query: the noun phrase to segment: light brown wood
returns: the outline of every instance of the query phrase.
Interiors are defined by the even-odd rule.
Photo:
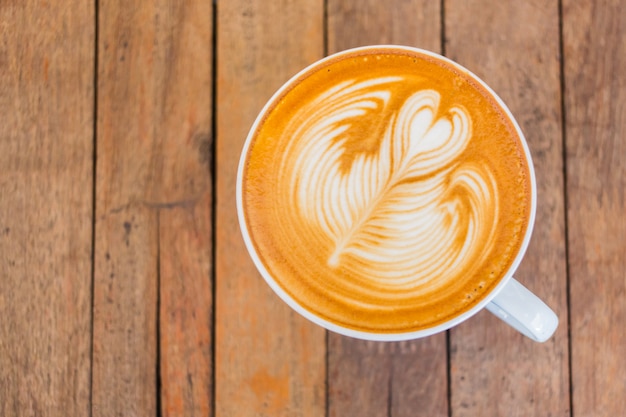
[[[212,415],[213,407],[213,298],[212,294],[213,250],[212,199],[213,139],[212,125],[213,12],[211,2],[199,0],[176,3],[175,7],[162,5],[167,12],[163,19],[161,49],[163,78],[159,79],[163,93],[163,115],[158,126],[162,163],[162,168],[156,207],[159,213],[159,279],[160,285],[159,310],[159,349],[161,411],[163,416],[203,417]]]
[[[374,0],[350,1],[329,0],[327,5],[328,33],[328,54],[357,46],[384,44],[404,45],[422,48],[441,53],[441,11],[439,2],[423,0],[411,0],[407,1],[397,0],[382,2]]]
[[[144,203],[150,201],[154,180],[155,142],[153,126],[157,121],[158,110],[154,108],[153,54],[145,45],[154,45],[155,29],[142,23],[153,17],[149,3],[142,8],[112,2],[101,4],[99,8],[97,131],[95,255],[94,262],[94,317],[92,410],[95,417],[114,416],[125,413],[152,415],[156,413],[157,340],[158,248],[158,212]],[[142,30],[136,30],[141,23]]]
[[[357,340],[330,334],[329,345],[328,393],[329,416],[345,416],[349,415],[362,416],[448,416],[447,351],[445,333],[424,339],[402,342],[377,342]]]
[[[500,95],[515,116],[527,138],[536,171],[538,187],[538,208],[533,237],[524,260],[515,275],[517,279],[534,292],[556,311],[561,323],[554,337],[544,344],[532,342],[485,311],[451,331],[451,405],[454,416],[526,416],[569,415],[569,378],[568,363],[564,209],[559,58],[559,25],[558,2],[552,0],[523,2],[511,1],[494,3],[480,0],[446,2],[445,12],[446,54],[480,76]]]
[[[625,203],[626,177],[626,86],[624,82],[626,70],[626,12],[621,1],[582,2],[564,1],[563,6],[563,24],[567,173],[569,260],[570,284],[573,411],[576,416],[610,416],[623,414],[626,391],[626,335],[623,324],[626,320],[626,207]]]
[[[256,271],[245,248],[238,226],[235,201],[236,172],[240,154],[247,132],[264,103],[279,86],[303,67],[323,57],[323,1],[255,2],[240,0],[218,3],[217,62],[217,202],[216,225],[217,236],[216,259],[216,416],[319,416],[325,413],[325,332],[293,312],[272,292]]]
[[[152,415],[162,411],[168,415],[209,415],[212,389],[211,341],[212,304],[210,274],[211,252],[211,94],[212,28],[211,6],[199,1],[174,5],[156,2],[102,3],[99,9],[99,39],[95,269],[94,297],[93,416]]]
[[[94,9],[92,3],[68,1],[63,9],[29,2],[16,2],[0,5],[0,371],[0,415],[9,417],[46,415],[75,417],[88,415],[90,406],[91,284],[93,136],[93,75]]]
[[[447,351],[446,334],[441,334],[422,340],[397,343],[379,343],[356,340],[330,333],[328,350],[328,399],[330,416],[377,416],[386,415],[395,417],[420,415],[431,416],[448,415]],[[331,53],[357,46],[377,44],[398,44],[418,47],[441,53],[441,12],[437,1],[381,1],[329,1],[328,6],[328,52]]]
[[[619,0],[443,1],[234,0],[169,2],[163,0],[96,2],[29,0],[0,2],[0,416],[91,416],[448,416],[621,416],[626,392],[626,303],[626,221],[624,215],[626,110],[626,13]],[[271,94],[294,73],[329,52],[372,43],[398,43],[439,51],[443,51],[484,78],[511,107],[529,141],[537,173],[540,207],[530,249],[516,277],[554,308],[562,322],[554,338],[543,344],[532,343],[485,311],[448,333],[417,341],[398,343],[363,342],[328,333],[297,315],[273,294],[253,267],[240,236],[234,204],[235,174],[241,148],[252,121]]]
[[[189,206],[160,211],[160,297],[160,391],[163,416],[211,416],[213,407],[212,318],[211,248],[212,244],[211,205],[210,194]]]

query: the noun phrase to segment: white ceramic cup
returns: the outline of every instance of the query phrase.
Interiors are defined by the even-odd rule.
[[[283,85],[269,100],[256,119],[244,144],[238,169],[236,196],[239,223],[245,244],[253,261],[263,278],[279,297],[298,313],[313,322],[327,329],[346,336],[375,341],[397,341],[414,339],[429,336],[451,328],[463,322],[484,308],[489,311],[524,335],[537,342],[544,342],[552,336],[558,325],[558,319],[555,313],[540,299],[516,280],[513,276],[521,261],[528,246],[534,225],[537,202],[537,188],[533,164],[526,140],[519,126],[508,108],[492,89],[473,73],[456,63],[444,57],[429,51],[410,47],[376,45],[348,50],[323,59],[302,70]],[[411,51],[426,55],[445,62],[471,77],[489,91],[514,125],[524,150],[530,173],[531,191],[531,209],[527,230],[520,248],[511,266],[500,281],[482,300],[469,310],[439,325],[421,330],[402,333],[375,333],[359,331],[343,327],[323,319],[305,309],[283,290],[261,260],[251,239],[243,206],[243,174],[250,145],[254,138],[254,133],[268,111],[272,109],[277,99],[303,74],[323,63],[331,57],[361,49],[378,49],[386,47]]]

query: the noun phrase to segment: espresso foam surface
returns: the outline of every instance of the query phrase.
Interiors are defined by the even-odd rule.
[[[251,239],[259,257],[278,285],[296,302],[320,318],[344,327],[367,332],[404,332],[432,327],[470,309],[502,278],[521,246],[530,213],[530,181],[527,163],[513,124],[487,92],[459,70],[432,58],[399,50],[377,54],[361,53],[325,64],[303,75],[298,82],[284,92],[258,126],[248,154],[243,180],[243,203]]]

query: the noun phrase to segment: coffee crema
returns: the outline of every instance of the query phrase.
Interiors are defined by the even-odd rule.
[[[403,48],[387,47],[346,52],[316,64],[289,82],[266,108],[252,130],[242,172],[240,196],[250,242],[267,273],[286,295],[311,314],[340,327],[368,333],[405,333],[434,327],[470,310],[497,285],[512,265],[524,242],[531,214],[531,176],[525,151],[513,121],[489,91],[466,72],[442,59]]]

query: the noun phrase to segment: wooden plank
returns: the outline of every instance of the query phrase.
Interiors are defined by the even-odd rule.
[[[96,222],[94,301],[93,416],[154,415],[161,410],[170,415],[209,415],[211,398],[211,292],[210,273],[211,251],[211,49],[212,27],[211,6],[199,1],[173,5],[159,0],[151,2],[105,2],[99,8]]]
[[[425,0],[411,0],[407,1],[395,0],[382,3],[376,0],[350,1],[329,0],[327,8],[328,28],[328,53],[337,52],[341,50],[359,46],[382,44],[397,44],[423,48],[439,53],[441,52],[441,11],[439,3]]]
[[[376,342],[357,340],[332,334],[329,335],[328,383],[329,387],[329,416],[357,415],[362,416],[448,416],[447,353],[445,332],[438,335],[418,340],[402,342]]]
[[[406,416],[423,415],[427,416],[448,415],[447,354],[446,335],[442,333],[425,339],[396,343],[378,343],[357,340],[329,333],[328,374],[329,416]],[[383,2],[370,0],[366,1],[329,1],[328,6],[328,52],[333,53],[347,48],[371,44],[403,44],[441,52],[440,3],[423,0]]]
[[[117,2],[102,2],[99,8],[96,191],[96,210],[94,280],[94,317],[92,411],[94,416],[139,415],[156,415],[157,286],[158,222],[157,212],[143,203],[150,200],[156,171],[154,165],[159,153],[155,149],[154,126],[159,115],[155,107],[154,64],[150,47],[154,44],[155,30],[148,23],[153,17],[150,3],[143,6]]]
[[[568,212],[573,406],[574,416],[610,416],[623,414],[626,394],[626,335],[623,330],[626,319],[626,225],[624,200],[626,187],[626,90],[624,82],[626,69],[626,13],[622,2],[609,0],[597,2],[563,1],[563,24]]]
[[[210,1],[197,0],[176,3],[175,7],[163,4],[162,10],[167,10],[167,18],[163,18],[162,65],[164,76],[159,82],[163,83],[163,109],[165,114],[159,125],[163,166],[160,173],[158,204],[159,213],[160,333],[160,374],[162,415],[170,417],[181,416],[196,417],[212,415],[213,391],[212,335],[213,321],[212,279],[212,162],[213,138],[212,125],[213,7]]]
[[[94,3],[67,0],[55,6],[38,2],[13,2],[0,7],[0,166],[0,416],[84,416],[89,414],[92,219],[94,60]]]
[[[526,256],[516,274],[517,278],[555,310],[561,323],[554,337],[544,344],[535,343],[516,332],[485,311],[451,331],[451,408],[454,416],[494,415],[524,416],[569,415],[569,388],[564,214],[560,87],[559,70],[559,26],[558,1],[552,0],[490,2],[486,0],[461,1],[448,0],[445,7],[446,54],[467,67],[487,82],[502,98],[516,117],[528,141],[536,170],[538,189],[538,211],[533,237]]]
[[[216,273],[216,416],[319,416],[325,414],[325,332],[294,313],[270,290],[255,269],[246,251],[238,226],[235,202],[236,172],[240,153],[248,130],[264,103],[278,87],[292,75],[323,55],[323,1],[306,2],[290,1],[260,3],[247,0],[218,2],[217,65],[217,140]]]
[[[211,213],[212,195],[206,194],[188,206],[160,212],[160,317],[160,368],[162,416],[211,416],[213,399],[212,324],[212,284],[210,278],[212,268],[211,259],[212,236]]]

